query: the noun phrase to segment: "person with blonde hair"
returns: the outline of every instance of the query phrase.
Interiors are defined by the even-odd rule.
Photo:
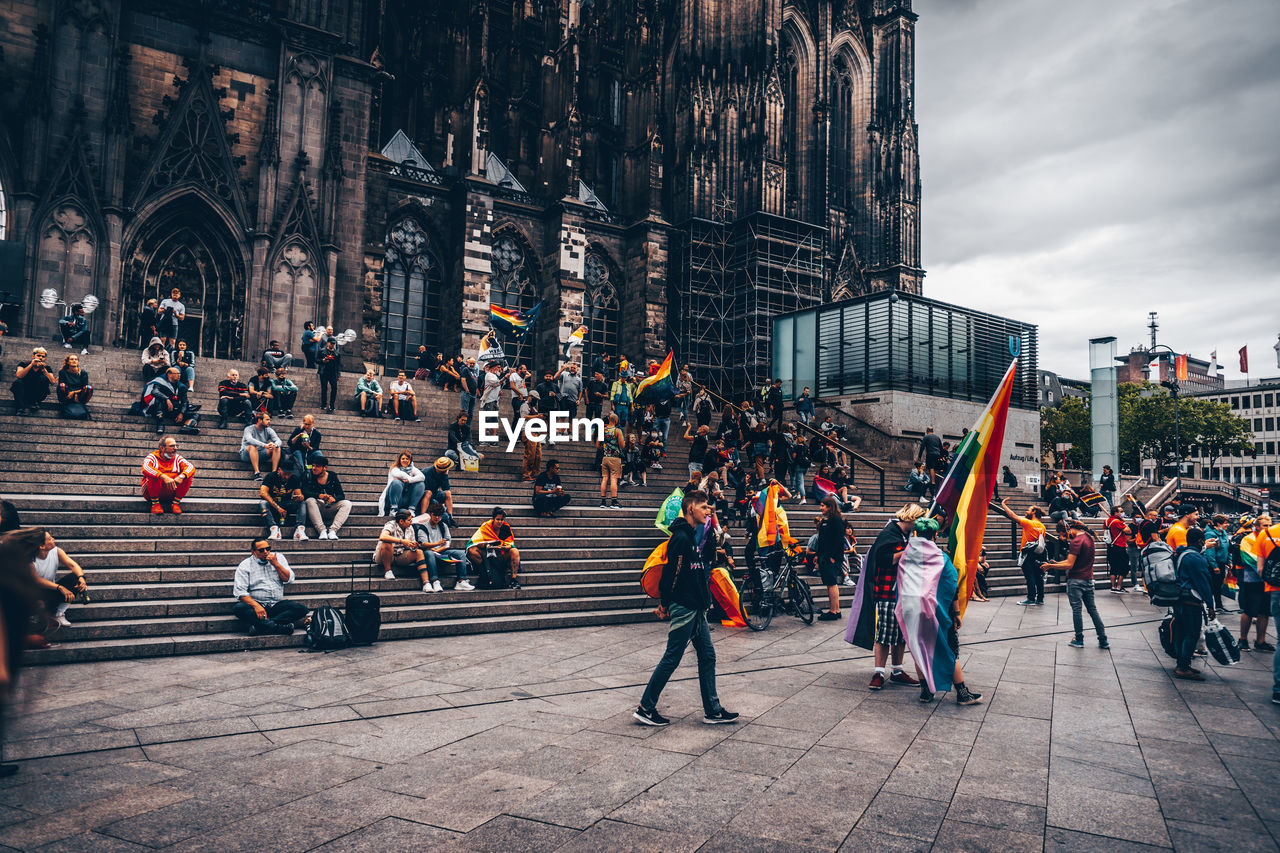
[[[406,450],[397,455],[395,463],[389,469],[388,482],[379,500],[379,514],[383,516],[394,516],[399,509],[412,509],[416,512],[425,492],[425,474],[413,464],[413,454]]]

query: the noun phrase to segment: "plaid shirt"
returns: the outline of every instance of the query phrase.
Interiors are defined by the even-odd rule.
[[[866,568],[872,580],[872,596],[874,601],[896,601],[897,597],[896,587],[897,569],[891,558],[905,550],[907,538],[892,521],[877,538],[870,554]]]
[[[277,552],[276,556],[288,575],[288,580],[282,582],[274,566],[252,555],[244,560],[236,569],[233,594],[236,599],[248,595],[265,607],[284,599],[284,584],[294,581],[294,575],[284,555]]]

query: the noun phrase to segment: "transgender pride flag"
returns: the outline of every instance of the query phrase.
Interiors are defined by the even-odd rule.
[[[950,607],[957,594],[958,572],[951,560],[932,540],[914,536],[908,542],[899,562],[897,581],[898,598],[895,608],[895,614],[912,655],[921,670],[931,691],[951,690],[956,658],[946,639],[952,625]]]

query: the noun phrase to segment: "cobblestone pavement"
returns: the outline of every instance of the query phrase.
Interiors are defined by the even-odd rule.
[[[966,681],[986,697],[980,706],[958,708],[951,695],[922,706],[911,688],[868,692],[869,654],[842,643],[843,626],[780,617],[766,633],[716,628],[720,696],[743,720],[736,726],[702,725],[692,650],[660,703],[674,724],[663,730],[635,726],[630,714],[665,641],[664,627],[652,624],[406,641],[324,655],[273,651],[28,669],[6,752],[23,770],[0,784],[0,849],[124,851],[147,850],[729,851],[916,850],[1275,850],[1280,832],[1280,708],[1270,703],[1271,655],[1248,653],[1236,668],[1206,666],[1207,683],[1176,682],[1154,636],[1159,614],[1141,598],[1098,593],[1113,648],[1069,648],[1071,612],[1063,595],[1041,608],[1021,608],[1011,599],[971,606],[962,636]]]

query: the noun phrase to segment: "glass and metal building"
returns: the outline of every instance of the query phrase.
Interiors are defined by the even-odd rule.
[[[773,324],[773,374],[782,379],[784,395],[792,400],[806,385],[818,399],[888,391],[898,391],[985,403],[995,391],[1015,353],[1020,361],[1011,403],[1015,408],[1038,409],[1037,364],[1037,326],[916,295],[897,292],[878,292],[775,317]]]

